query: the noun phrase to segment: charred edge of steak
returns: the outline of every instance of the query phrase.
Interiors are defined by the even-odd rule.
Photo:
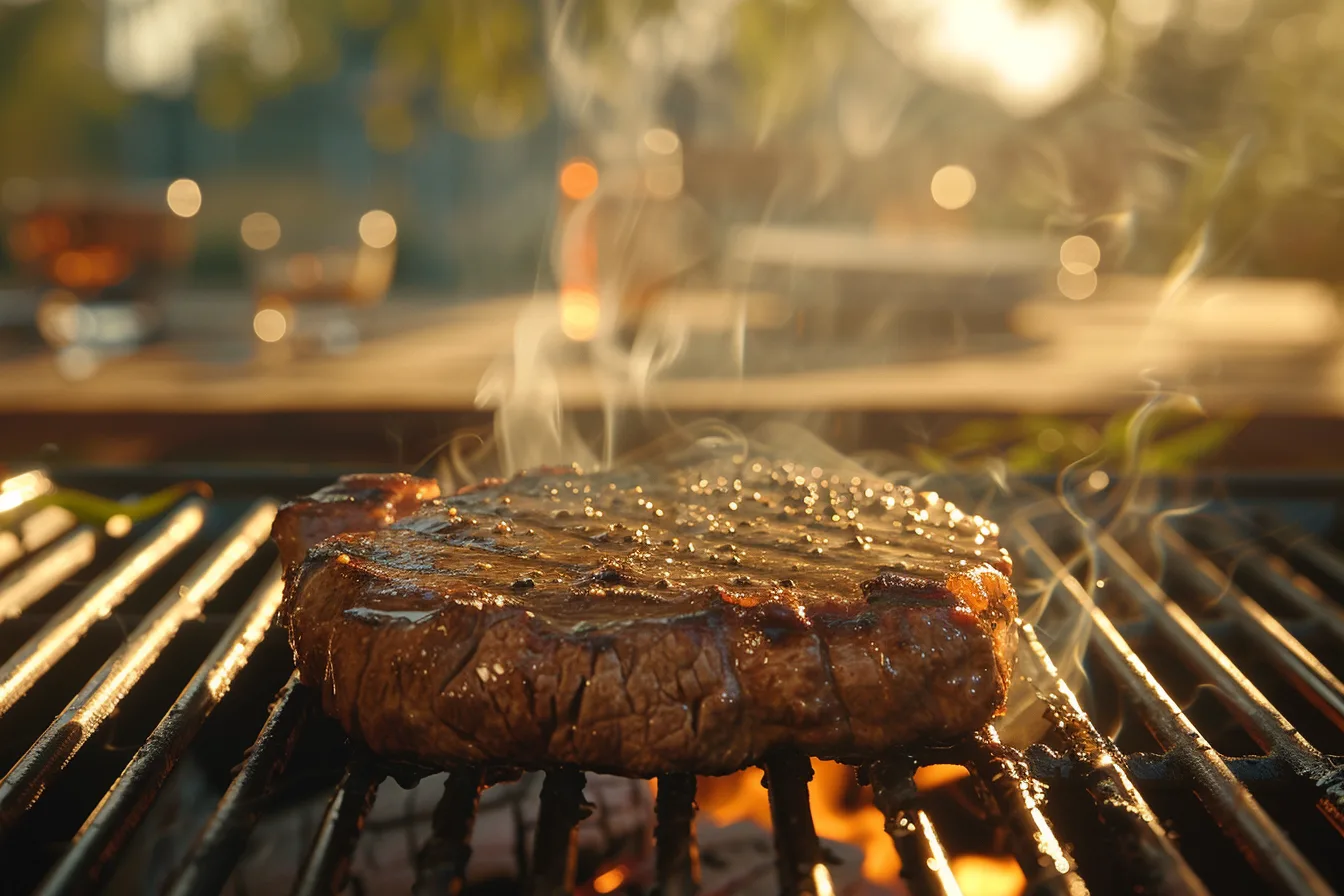
[[[326,538],[343,532],[370,531],[383,528],[419,509],[425,501],[438,497],[440,493],[437,481],[399,473],[347,475],[311,495],[289,502],[281,507],[273,524],[272,535],[286,570],[295,567],[312,547]]]
[[[435,765],[470,762],[542,767],[568,763],[599,771],[645,776],[670,771],[727,772],[784,745],[829,758],[868,757],[898,746],[947,740],[972,732],[1003,709],[1014,657],[1016,603],[994,525],[936,498],[886,483],[817,479],[792,468],[757,468],[739,475],[588,477],[567,470],[523,477],[435,501],[385,530],[332,537],[313,551],[290,579],[283,613],[302,678],[321,691],[326,710],[381,755]]]

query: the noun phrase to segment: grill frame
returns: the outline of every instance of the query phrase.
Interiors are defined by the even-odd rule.
[[[1138,623],[1114,624],[1054,548],[1047,529],[1059,520],[1057,505],[1044,501],[1010,515],[1014,556],[1091,619],[1097,655],[1162,744],[1164,754],[1123,754],[1086,713],[1029,624],[1024,626],[1022,658],[1064,752],[1033,748],[1024,755],[1003,745],[993,727],[951,749],[888,758],[863,769],[906,869],[906,884],[916,893],[959,893],[944,847],[911,779],[921,763],[953,761],[970,767],[989,811],[998,817],[1033,893],[1087,893],[1085,880],[1043,811],[1047,784],[1082,783],[1138,886],[1159,893],[1208,892],[1174,843],[1140,787],[1155,782],[1191,787],[1268,883],[1287,893],[1324,893],[1331,887],[1248,791],[1247,784],[1300,781],[1313,789],[1328,820],[1344,834],[1344,769],[1338,757],[1318,751],[1247,678],[1201,625],[1182,609],[1107,530],[1088,533],[1105,568],[1124,580],[1146,616]],[[180,758],[261,641],[278,607],[278,571],[272,566],[164,717],[36,890],[41,893],[88,892],[104,879]],[[219,892],[229,875],[315,708],[312,695],[292,677],[280,688],[254,744],[165,891],[178,895]],[[1220,596],[1230,624],[1273,653],[1283,674],[1313,696],[1334,725],[1344,728],[1344,686],[1304,645],[1177,528],[1162,522],[1156,533],[1176,568]],[[1125,635],[1145,625],[1175,646],[1180,660],[1207,673],[1266,751],[1265,757],[1227,757],[1213,749],[1138,656]],[[333,792],[297,878],[295,894],[338,892],[343,886],[360,828],[388,768],[355,750]],[[785,892],[824,893],[827,885],[811,872],[822,860],[806,792],[811,767],[800,757],[782,754],[765,761],[781,880]],[[177,621],[150,639],[161,649],[192,615],[173,611],[193,603],[199,612],[234,573],[265,545],[263,520],[276,506],[264,497],[193,568],[132,634],[129,645],[169,617]],[[428,840],[418,857],[415,893],[460,892],[470,851],[471,817],[488,775],[478,768],[451,772]],[[573,892],[574,831],[584,814],[581,771],[562,768],[547,775],[531,868],[531,894]],[[657,803],[656,869],[662,894],[695,892],[694,778],[660,779]],[[0,784],[0,835],[15,823],[77,751],[54,725]],[[1192,492],[1283,504],[1296,499],[1344,505],[1344,479],[1233,477],[1215,482],[1166,485],[1168,496]],[[120,566],[89,583],[34,637],[46,644],[63,619],[80,635],[162,567],[163,559],[129,584]],[[189,478],[207,478],[228,498],[304,493],[331,481],[325,473],[296,476],[277,471],[192,469]],[[1320,593],[1285,575],[1257,545],[1247,561],[1290,603],[1316,628],[1344,642],[1344,616]],[[1344,585],[1344,558],[1302,531],[1259,517],[1264,544],[1306,559]],[[52,478],[103,493],[152,490],[178,478],[170,471],[71,471]],[[70,548],[93,536],[88,527],[73,527],[27,550],[28,562],[77,569],[84,552]],[[36,665],[22,649],[0,666],[0,718],[23,696],[19,686],[4,703],[6,681],[33,684],[60,658]],[[136,545],[153,545],[198,506],[204,523],[206,505],[190,498]],[[114,675],[125,644],[66,709],[72,713]],[[107,689],[115,706],[154,662],[147,662]],[[25,593],[19,612],[42,599]],[[1226,533],[1204,533],[1227,549]],[[78,617],[79,608],[95,606],[100,613]]]

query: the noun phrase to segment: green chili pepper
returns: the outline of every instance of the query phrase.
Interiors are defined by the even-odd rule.
[[[196,494],[208,499],[213,492],[206,483],[199,481],[188,481],[173,485],[134,501],[120,502],[77,490],[60,488],[38,496],[29,502],[29,506],[36,508],[56,506],[67,510],[83,523],[104,526],[108,520],[120,515],[127,517],[133,522],[138,522],[155,516],[167,510],[188,494]]]

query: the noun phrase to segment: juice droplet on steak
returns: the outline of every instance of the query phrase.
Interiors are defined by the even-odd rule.
[[[635,469],[585,476],[572,469],[542,471],[477,486],[426,506],[391,529],[441,537],[460,552],[449,562],[428,565],[444,576],[435,583],[445,598],[523,605],[561,624],[697,613],[712,605],[730,613],[766,614],[779,625],[806,626],[819,617],[852,615],[873,600],[934,600],[982,611],[995,588],[981,581],[1008,573],[1006,557],[995,542],[999,527],[979,516],[969,515],[937,494],[889,482],[829,476],[819,468],[759,462],[736,466],[715,458],[698,470]],[[410,553],[400,562],[416,565]]]

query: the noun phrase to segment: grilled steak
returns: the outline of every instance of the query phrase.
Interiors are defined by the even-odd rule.
[[[592,476],[550,471],[432,501],[381,531],[347,533],[324,540],[290,571],[283,613],[302,680],[319,690],[325,710],[380,755],[432,765],[491,762],[535,768],[563,763],[638,777],[672,771],[730,772],[781,746],[839,760],[867,757],[899,745],[949,739],[975,730],[1003,709],[1014,654],[1016,602],[994,523],[964,514],[934,495],[883,482],[827,479],[817,470],[756,463],[711,473]]]
[[[420,508],[425,501],[440,496],[438,481],[395,473],[349,475],[307,497],[287,503],[279,510],[271,532],[286,569],[301,561],[310,548],[327,537],[344,532],[381,529],[398,519]]]

